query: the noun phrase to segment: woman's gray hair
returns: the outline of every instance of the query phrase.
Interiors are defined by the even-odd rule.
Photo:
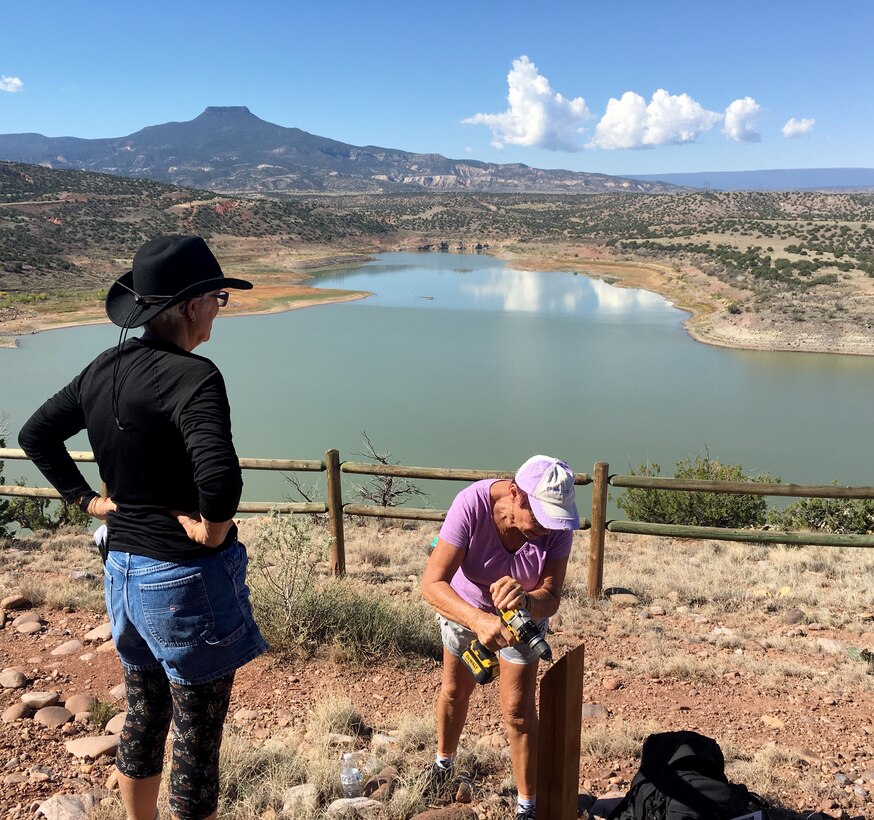
[[[185,308],[186,302],[182,301],[171,306],[155,316],[144,325],[144,329],[157,335],[166,335],[170,331],[180,324],[185,321]]]

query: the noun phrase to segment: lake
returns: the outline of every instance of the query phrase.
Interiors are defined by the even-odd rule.
[[[211,341],[196,351],[215,360],[226,378],[233,415],[234,439],[240,456],[321,459],[328,448],[338,448],[344,460],[361,460],[362,431],[403,465],[511,469],[536,452],[562,456],[578,471],[591,472],[594,461],[606,460],[614,474],[653,460],[669,473],[677,459],[703,454],[798,483],[871,484],[868,413],[874,404],[874,358],[742,351],[707,346],[690,339],[681,325],[686,315],[659,296],[566,272],[520,272],[484,255],[392,253],[349,271],[319,277],[318,286],[372,291],[375,295],[363,300],[262,316],[234,317],[217,321]],[[115,344],[118,329],[104,325],[58,330],[21,338],[19,350],[0,350],[4,389],[0,410],[8,416],[9,446],[16,446],[14,434],[33,409],[102,350]],[[280,500],[291,493],[282,477],[246,471],[246,500]],[[433,506],[445,506],[462,484],[430,483]],[[24,462],[6,462],[5,478],[34,474]],[[351,476],[344,478],[345,500],[353,500]],[[70,444],[74,449],[91,449],[83,436]],[[302,474],[304,484],[324,477]]]

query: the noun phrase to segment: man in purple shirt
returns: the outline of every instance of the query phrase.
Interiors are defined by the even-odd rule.
[[[442,683],[437,705],[438,751],[431,775],[436,782],[449,781],[475,680],[459,657],[474,637],[500,657],[500,703],[509,741],[513,771],[518,790],[518,820],[533,820],[536,815],[536,756],[538,723],[535,702],[538,656],[526,646],[518,645],[499,617],[498,611],[525,607],[544,632],[550,616],[558,610],[574,530],[580,526],[575,501],[574,474],[566,463],[540,454],[523,463],[512,480],[488,480],[476,482],[457,494],[441,530],[440,536],[423,574],[422,595],[437,611],[444,643]]]

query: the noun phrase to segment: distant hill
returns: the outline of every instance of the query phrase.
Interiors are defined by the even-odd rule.
[[[438,154],[421,154],[372,146],[359,147],[264,121],[244,107],[209,107],[195,119],[147,127],[125,137],[100,139],[54,138],[32,133],[0,135],[0,160],[36,164],[55,169],[88,170],[228,193],[262,193],[339,192],[374,193],[421,189],[449,191],[559,193],[662,192],[676,190],[672,184],[561,170],[540,170],[521,164],[500,164],[446,158]]]
[[[635,175],[635,179],[650,181],[658,180],[689,188],[729,191],[801,191],[806,190],[848,192],[861,192],[874,191],[874,168],[819,168],[815,169],[779,169],[752,171],[724,171],[646,175]]]
[[[350,209],[349,198],[332,197],[328,204],[291,197],[284,202],[271,198],[231,198],[200,190],[171,186],[155,181],[78,171],[62,170],[0,161],[0,321],[10,299],[32,294],[89,291],[105,287],[121,267],[120,259],[129,260],[144,241],[162,233],[193,233],[209,238],[216,234],[246,240],[262,240],[267,236],[276,248],[304,243],[327,243],[388,234],[386,222]]]

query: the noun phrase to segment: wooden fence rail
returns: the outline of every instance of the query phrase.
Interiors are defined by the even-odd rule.
[[[404,520],[443,521],[448,511],[426,508],[389,507],[367,504],[351,504],[343,504],[343,511],[345,515],[367,517],[388,518]]]
[[[666,477],[653,477],[622,475],[609,476],[609,485],[619,488],[633,488],[693,492],[704,492],[764,496],[837,498],[850,499],[859,499],[874,498],[874,487],[856,487],[832,485],[810,485],[755,482],[734,482],[713,480],[681,479]]]
[[[465,481],[469,482],[492,478],[505,479],[513,478],[515,471],[501,471],[476,469],[438,468],[351,462],[343,462],[340,469],[345,473],[425,479]],[[585,473],[575,473],[575,485],[585,485],[591,483],[591,477]]]
[[[781,544],[803,546],[852,547],[874,547],[874,536],[855,534],[792,532],[765,530],[752,530],[699,526],[689,526],[618,520],[612,520],[607,523],[608,532],[684,538],[719,540],[767,544]]]
[[[766,496],[848,499],[874,499],[874,487],[866,487],[702,480],[610,474],[607,462],[596,462],[592,475],[580,473],[575,474],[575,485],[592,485],[592,522],[582,517],[580,529],[591,529],[588,562],[588,595],[595,599],[602,595],[605,540],[606,532],[732,541],[749,543],[874,548],[874,535],[857,535],[723,528],[651,523],[606,519],[609,487]],[[344,516],[363,516],[409,520],[443,521],[447,510],[342,503],[342,473],[383,477],[387,476],[428,480],[473,481],[489,478],[511,478],[514,473],[506,471],[405,466],[341,461],[337,450],[328,450],[324,460],[240,458],[241,469],[326,473],[327,502],[240,502],[239,513],[327,514],[331,533],[331,567],[335,575],[345,575]],[[59,494],[52,488],[0,485],[0,496],[60,499]],[[0,448],[0,459],[28,459],[22,450]],[[75,461],[94,462],[91,452],[75,451],[69,454]]]
[[[606,519],[606,501],[609,488],[630,488],[685,492],[721,493],[764,496],[833,498],[838,499],[861,499],[874,498],[874,487],[855,487],[831,485],[810,485],[756,482],[706,480],[624,475],[609,475],[609,465],[604,462],[597,462],[594,471],[592,506],[592,528],[589,545],[588,595],[595,599],[601,597],[603,589],[603,569],[606,532],[731,541],[764,544],[784,544],[804,546],[855,547],[874,547],[874,536],[744,529],[693,526]]]

